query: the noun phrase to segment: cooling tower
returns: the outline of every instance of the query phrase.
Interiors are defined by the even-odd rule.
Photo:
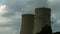
[[[32,34],[34,23],[34,15],[32,14],[23,14],[22,17],[22,25],[21,30],[21,34]]]
[[[51,9],[47,8],[36,8],[35,11],[35,18],[34,22],[35,20],[34,27],[33,34],[35,34],[41,31],[44,26],[46,25],[51,26],[50,15],[51,17]]]

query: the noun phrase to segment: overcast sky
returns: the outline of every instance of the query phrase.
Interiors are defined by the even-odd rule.
[[[55,23],[52,24],[52,28],[53,32],[60,31],[60,0],[0,0],[0,34],[19,34],[21,27],[21,14],[34,14],[35,8],[44,7],[52,8],[51,9],[52,21]]]

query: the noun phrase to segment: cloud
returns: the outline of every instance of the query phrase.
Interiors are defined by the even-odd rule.
[[[16,28],[15,31],[13,27],[0,27],[0,34],[2,33],[3,34],[18,34],[19,32]]]
[[[57,20],[57,24],[60,24],[60,20]]]
[[[12,28],[6,27],[0,27],[0,32],[12,30]]]
[[[59,8],[60,4],[60,0],[49,0],[49,4],[51,9],[55,12],[59,11],[58,12],[60,11],[60,6]]]
[[[52,25],[52,32],[56,32],[60,31],[60,24],[55,23],[53,24]]]
[[[4,17],[0,17],[0,25],[7,24],[11,24],[9,23],[13,21],[13,19],[8,18]]]
[[[3,0],[5,1],[4,4],[7,5],[8,9],[8,11],[20,12],[24,13],[28,12],[26,13],[32,13],[30,12],[34,13],[34,9],[38,7],[47,7],[48,5],[47,0]],[[5,4],[5,2],[6,2],[6,3]]]
[[[7,12],[6,9],[6,5],[0,5],[0,15],[1,15]]]
[[[57,19],[55,13],[51,13],[51,21],[52,23],[56,23],[57,21]]]

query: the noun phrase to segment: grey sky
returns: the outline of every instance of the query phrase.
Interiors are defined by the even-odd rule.
[[[60,26],[59,28],[60,24],[60,15],[59,17],[60,13],[60,6],[59,8],[60,4],[60,0],[0,0],[0,34],[9,34],[10,33],[11,34],[19,34],[21,27],[20,29],[21,25],[21,14],[28,14],[26,13],[30,14],[34,14],[35,8],[43,7],[47,7],[52,9],[52,12],[51,12],[53,19],[52,17],[52,21],[54,21],[53,25],[52,23],[52,28],[53,32],[58,31],[60,31]],[[7,33],[7,32],[8,32],[8,33]]]

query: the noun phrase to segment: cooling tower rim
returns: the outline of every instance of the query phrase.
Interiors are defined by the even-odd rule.
[[[34,16],[34,14],[22,14],[22,16]]]
[[[51,11],[51,9],[50,8],[42,7],[41,8],[37,8],[34,10],[41,9],[46,9]]]

